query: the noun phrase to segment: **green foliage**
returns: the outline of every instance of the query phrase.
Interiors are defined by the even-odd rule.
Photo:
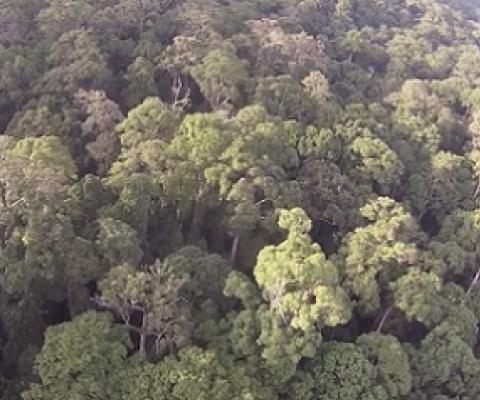
[[[179,277],[187,276],[186,288],[190,293],[196,307],[201,308],[204,304],[212,302],[216,304],[220,307],[225,300],[222,294],[227,277],[231,270],[229,263],[219,255],[209,254],[194,246],[187,246],[168,256],[164,262],[168,271],[172,274]]]
[[[140,335],[139,350],[143,356],[150,349],[155,353],[161,354],[187,344],[190,334],[190,303],[184,298],[185,286],[185,280],[171,275],[159,261],[142,271],[137,270],[126,264],[113,268],[99,286],[101,294],[100,300],[102,304],[115,311],[124,321],[127,327]],[[141,313],[141,326],[136,328],[131,322],[131,318],[134,312]]]
[[[173,137],[181,119],[181,112],[165,104],[158,97],[148,97],[139,105],[130,111],[125,119],[117,126],[116,130],[120,137],[121,149],[118,159],[111,167],[109,181],[113,186],[120,187],[126,184],[132,174],[149,172],[154,180],[158,180],[157,175],[162,172],[165,167],[165,153],[168,141]]]
[[[407,189],[407,199],[415,211],[422,214],[426,212],[430,212],[440,220],[447,214],[458,208],[469,210],[473,207],[473,196],[475,189],[475,184],[470,163],[462,157],[446,152],[438,152],[431,160],[430,168],[423,174],[413,174],[409,181]]]
[[[219,114],[193,114],[185,117],[177,134],[169,146],[167,152],[171,159],[163,184],[168,195],[174,200],[189,201],[196,199],[208,190],[209,181],[208,176],[210,171],[216,169],[216,163],[221,159],[221,155],[231,140],[232,132],[231,123]]]
[[[130,149],[143,142],[150,140],[159,139],[167,141],[173,136],[178,125],[179,119],[179,114],[175,110],[171,109],[157,97],[147,97],[141,104],[129,111],[128,116],[119,125],[117,129],[120,136],[123,148]]]
[[[254,271],[255,278],[272,308],[284,321],[288,321],[292,327],[307,332],[315,328],[316,324],[332,326],[347,323],[351,316],[351,306],[348,297],[339,284],[339,278],[337,270],[334,264],[328,261],[318,245],[313,243],[307,234],[311,228],[311,222],[302,209],[281,210],[278,225],[289,232],[286,240],[278,246],[267,246],[260,252]]]
[[[436,275],[432,273],[426,273],[416,269],[411,269],[408,273],[400,278],[391,285],[394,293],[395,305],[406,314],[409,319],[414,318],[418,321],[427,325],[431,326],[440,321],[444,315],[444,301],[441,293],[442,285],[441,279]]]
[[[255,100],[264,106],[270,114],[278,116],[284,119],[295,119],[307,123],[315,122],[316,114],[316,104],[312,97],[297,83],[288,75],[282,75],[277,77],[268,77],[260,80],[255,93]]]
[[[51,46],[50,53],[47,58],[47,63],[51,68],[41,79],[36,90],[40,92],[48,92],[61,93],[66,90],[71,93],[75,93],[80,88],[91,88],[98,89],[105,88],[107,83],[111,77],[111,73],[107,65],[105,56],[102,52],[95,37],[87,31],[82,29],[68,31],[60,36],[58,40]]]
[[[99,219],[99,229],[97,245],[102,255],[113,267],[125,263],[132,265],[138,265],[142,257],[143,253],[140,246],[140,242],[138,235],[134,229],[124,222],[108,218]]]
[[[63,146],[58,138],[50,136],[46,136],[41,138],[29,138],[18,141],[13,149],[4,156],[6,160],[11,159],[13,163],[16,162],[24,163],[26,167],[23,172],[25,179],[34,180],[35,174],[39,174],[47,170],[51,174],[58,177],[63,182],[69,179],[73,179],[76,175],[76,168],[67,149]]]
[[[133,370],[133,376],[129,377],[124,399],[131,400],[139,398],[145,398],[185,400],[194,398],[204,400],[210,399],[215,400],[231,399],[246,400],[266,400],[272,398],[268,388],[264,388],[255,376],[251,375],[248,367],[240,362],[236,362],[232,359],[226,359],[211,351],[205,351],[196,347],[187,347],[179,352],[178,356],[168,356],[161,364],[151,364],[147,363],[139,366]]]
[[[251,309],[255,308],[260,305],[261,301],[260,293],[258,289],[255,284],[251,281],[243,274],[237,271],[232,271],[225,282],[224,293],[227,296],[236,298],[240,300],[246,309]]]
[[[23,394],[24,398],[28,400],[77,398],[75,399],[99,399],[114,398],[119,395],[119,382],[117,376],[118,371],[123,367],[129,346],[129,342],[125,330],[112,324],[112,319],[109,315],[92,312],[87,312],[73,321],[49,328],[46,333],[45,344],[36,359],[36,370],[41,381],[32,385],[31,389]]]
[[[360,221],[360,217],[358,209],[366,200],[369,196],[370,188],[365,185],[356,186],[349,177],[342,174],[340,169],[336,164],[315,159],[308,159],[303,164],[299,172],[297,179],[304,195],[305,209],[313,220],[324,221],[336,227],[342,233],[346,232],[349,228],[357,225]]]
[[[388,192],[388,188],[398,181],[402,177],[404,168],[402,163],[394,152],[383,142],[377,138],[356,138],[351,145],[349,150],[352,154],[355,164],[357,164],[356,168],[361,176],[359,180],[366,178],[378,184],[381,188],[378,192]]]
[[[352,293],[359,298],[359,306],[363,312],[371,312],[376,310],[380,307],[382,291],[388,288],[388,282],[405,273],[405,269],[416,263],[419,256],[416,241],[422,238],[417,224],[413,217],[400,205],[390,198],[380,196],[360,209],[361,215],[371,223],[367,226],[358,228],[345,238],[345,242],[339,253],[341,257],[346,278],[346,284]]]
[[[102,209],[101,213],[103,217],[117,219],[126,223],[136,230],[142,244],[146,243],[148,226],[151,216],[161,201],[159,188],[146,174],[133,174],[122,188],[116,202]]]
[[[52,0],[47,2],[48,6],[41,11],[38,17],[40,28],[44,33],[58,38],[64,33],[72,30],[81,28],[88,20],[94,12],[94,8],[90,2],[73,1],[67,5],[57,0]]]
[[[356,342],[369,361],[374,364],[377,370],[377,379],[385,388],[390,398],[397,398],[406,395],[410,392],[412,384],[412,375],[410,370],[410,366],[407,354],[404,351],[399,341],[393,336],[376,333],[368,333],[359,337]]]
[[[273,384],[283,384],[294,375],[295,370],[302,358],[309,358],[313,357],[318,346],[321,338],[319,333],[313,330],[305,332],[299,331],[287,326],[273,313],[269,310],[259,308],[258,316],[260,327],[260,334],[257,341],[262,350],[261,356],[265,361],[266,365],[273,377]]]
[[[241,100],[241,87],[248,77],[247,72],[241,60],[230,51],[224,50],[212,50],[203,58],[201,63],[191,68],[191,73],[193,77],[197,82],[204,96],[206,97],[213,109],[221,108],[233,103],[238,104]]]
[[[77,100],[81,105],[87,116],[85,121],[81,125],[83,136],[91,140],[85,146],[91,158],[93,158],[97,164],[97,175],[104,176],[118,155],[119,147],[119,142],[114,130],[116,124],[123,119],[123,115],[118,105],[114,102],[106,97],[105,92],[92,90],[88,91],[81,89],[75,96]]]
[[[307,400],[472,400],[480,397],[478,353],[479,286],[480,106],[479,4],[473,0],[243,0],[0,0],[0,398],[100,400],[166,399]]]
[[[143,99],[149,98],[157,95],[158,91],[156,87],[155,76],[155,68],[152,62],[144,57],[139,56],[129,66],[125,77],[128,85],[125,89],[125,101],[129,108],[131,109],[139,105]]]
[[[413,395],[424,393],[424,396],[433,398],[443,396],[462,396],[467,399],[472,399],[478,396],[480,388],[475,378],[480,365],[468,344],[453,332],[451,332],[448,324],[441,324],[433,330],[421,343],[417,351],[411,351],[411,361],[413,376]]]
[[[314,359],[308,362],[313,379],[311,390],[311,399],[334,400],[363,399],[368,400],[373,399],[378,400],[390,398],[387,392],[377,379],[377,372],[374,365],[370,363],[366,356],[362,352],[361,348],[351,343],[330,342],[322,345]]]

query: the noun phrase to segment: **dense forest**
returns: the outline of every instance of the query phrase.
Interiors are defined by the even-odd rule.
[[[480,400],[480,348],[478,326],[480,319],[480,3],[475,0],[0,0],[0,399],[11,400]]]

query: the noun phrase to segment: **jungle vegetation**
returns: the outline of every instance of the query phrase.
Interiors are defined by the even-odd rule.
[[[480,400],[480,346],[477,338],[480,309],[480,3],[469,0],[0,0],[0,399],[13,400]]]

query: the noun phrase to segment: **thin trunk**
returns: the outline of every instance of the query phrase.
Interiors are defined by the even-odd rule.
[[[476,285],[478,282],[480,278],[480,267],[479,267],[467,291],[467,295],[471,295],[470,294],[472,290]]]
[[[143,316],[142,327],[140,333],[139,353],[141,358],[144,359],[146,358],[146,349],[147,329],[146,329],[148,321],[148,317],[146,312],[144,312]]]
[[[478,195],[479,197],[480,191],[480,180],[476,188],[474,195],[474,200],[477,199]]]
[[[393,310],[393,306],[391,306],[387,308],[387,309],[384,313],[378,325],[376,332],[381,333],[381,331],[385,323]]]
[[[231,252],[230,260],[232,265],[234,264],[236,257],[238,249],[239,241],[240,240],[238,236],[235,236],[232,247]]]

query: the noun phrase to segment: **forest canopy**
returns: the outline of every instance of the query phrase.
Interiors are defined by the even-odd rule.
[[[480,400],[480,345],[477,332],[480,319],[480,2],[471,0],[0,0],[0,400]]]

